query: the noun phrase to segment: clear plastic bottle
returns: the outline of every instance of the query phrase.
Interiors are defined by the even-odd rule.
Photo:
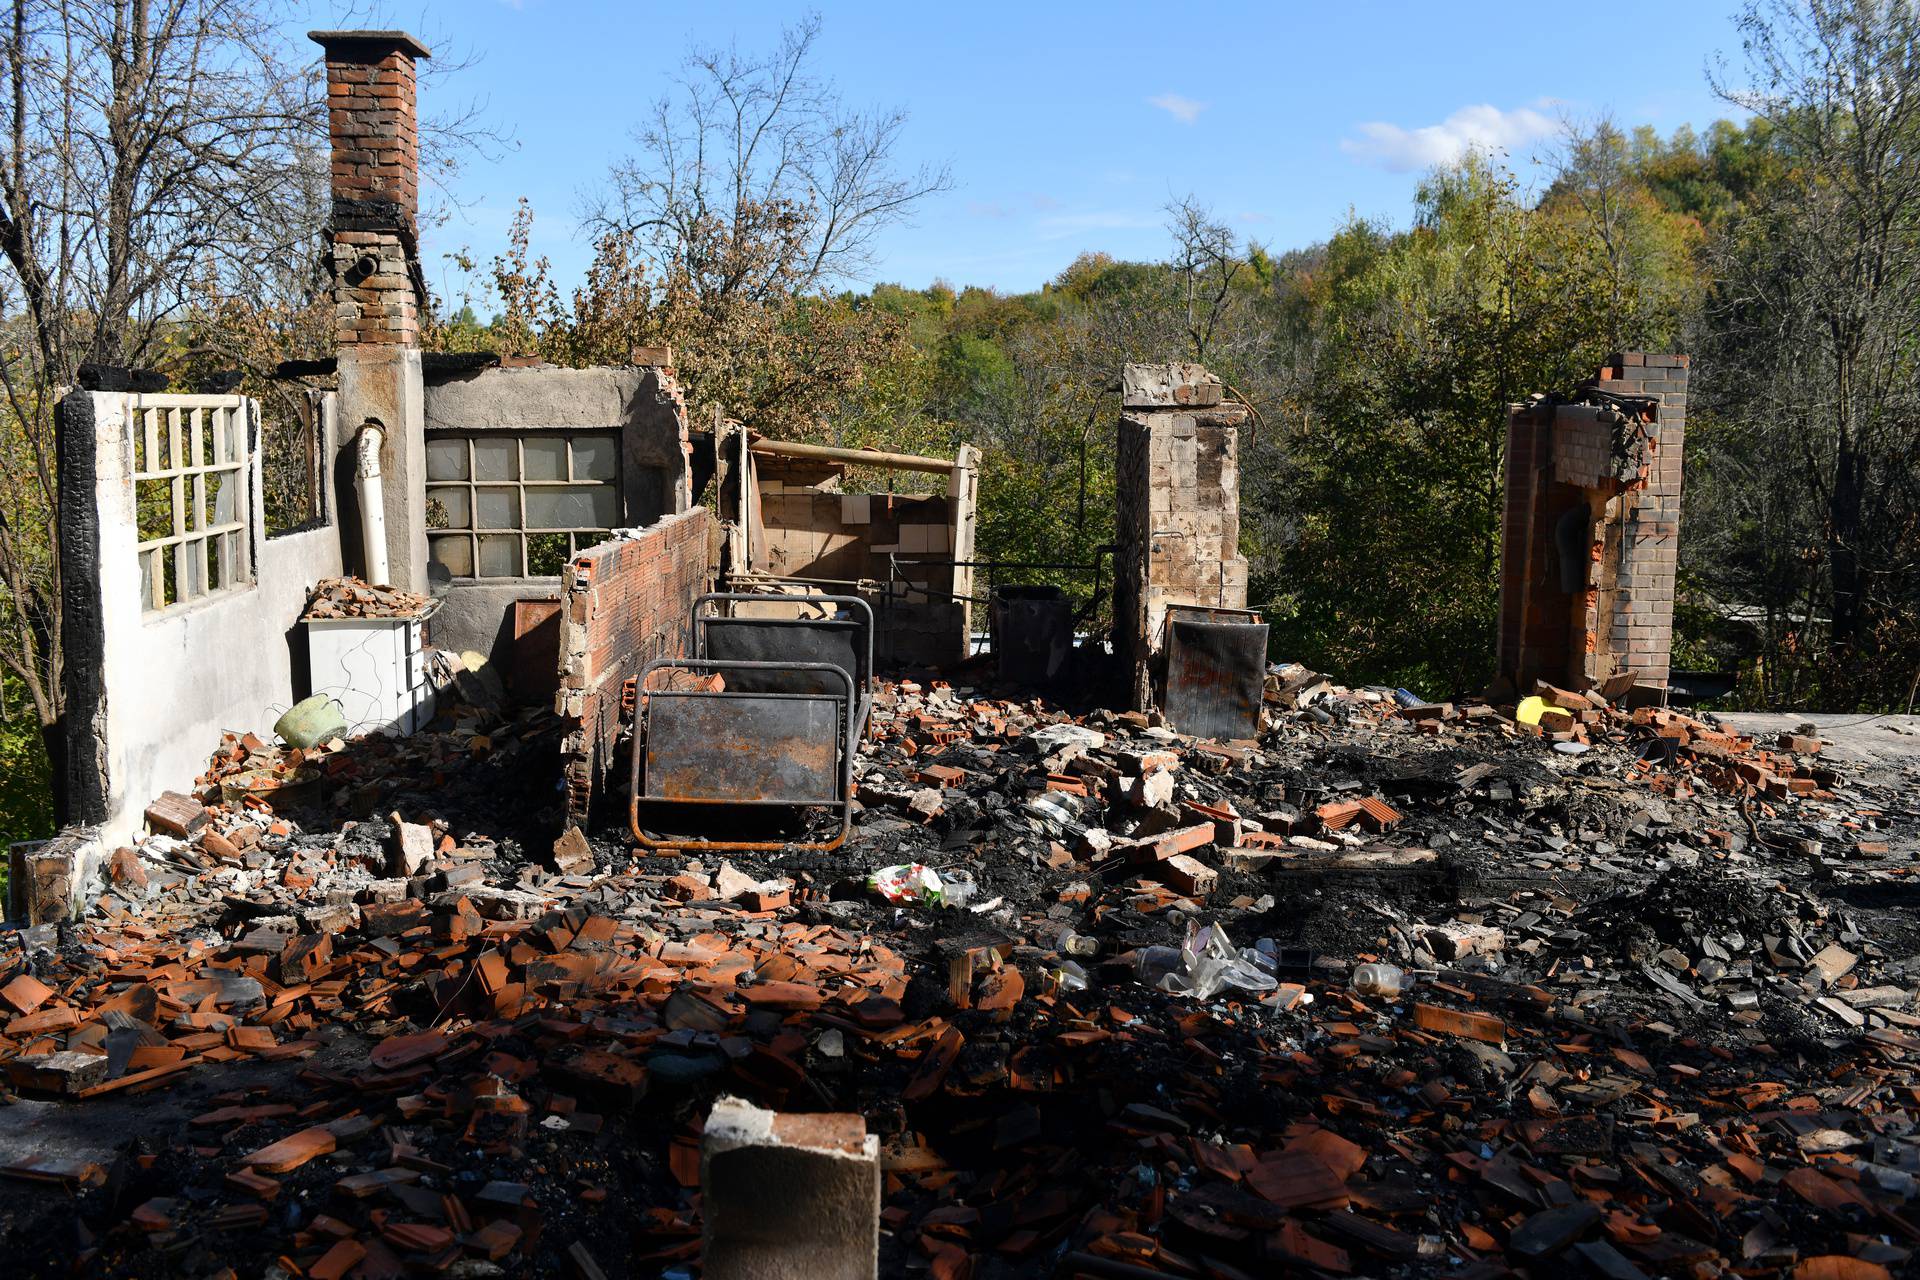
[[[1089,989],[1090,981],[1085,969],[1075,961],[1065,960],[1050,968],[1049,974],[1057,991],[1064,993],[1080,992]]]
[[[942,903],[950,909],[963,909],[977,896],[978,886],[972,873],[963,869],[951,869],[941,873],[942,891]]]
[[[1397,966],[1379,963],[1366,963],[1356,967],[1351,976],[1350,987],[1357,994],[1393,998],[1401,994],[1412,983],[1409,975]]]

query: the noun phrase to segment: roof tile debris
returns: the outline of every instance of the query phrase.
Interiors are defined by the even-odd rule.
[[[375,586],[353,576],[321,579],[310,593],[304,619],[406,619],[426,616],[436,604],[432,597],[389,586]]]
[[[116,857],[116,877],[78,926],[0,941],[0,1075],[18,1093],[91,1101],[162,1093],[191,1102],[191,1117],[106,1155],[8,1157],[10,1242],[26,1273],[690,1275],[701,1251],[701,1125],[716,1097],[861,1117],[880,1145],[882,1272],[961,1276],[1539,1275],[1877,1277],[1907,1269],[1920,1231],[1915,927],[1871,897],[1910,878],[1915,831],[1895,781],[1823,765],[1814,740],[1761,744],[1670,711],[1551,696],[1567,727],[1539,728],[1480,704],[1431,708],[1291,670],[1275,677],[1260,743],[1195,743],[1133,713],[1085,715],[913,681],[883,686],[860,764],[857,838],[840,854],[634,856],[624,841],[566,838],[558,875],[533,858],[525,779],[553,747],[551,712],[503,722],[472,714],[444,733],[329,743],[304,754],[230,738],[195,796],[168,797],[163,831]],[[941,882],[946,907],[885,902],[867,878],[905,864]],[[220,783],[295,758],[317,781],[293,797]]]

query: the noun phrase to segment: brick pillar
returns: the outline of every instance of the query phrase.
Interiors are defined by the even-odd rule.
[[[337,342],[342,346],[363,344],[411,347],[417,344],[420,296],[416,225],[418,182],[415,59],[429,54],[413,37],[397,31],[317,31],[310,36],[325,49],[331,154],[330,263],[333,275]]]
[[[336,466],[343,529],[359,530],[361,517],[352,483],[352,456],[363,424],[377,422],[385,432],[382,462],[387,551],[392,586],[426,591],[424,403],[418,343],[419,317],[427,299],[417,246],[418,153],[415,60],[430,55],[421,43],[402,31],[313,31],[309,36],[325,50],[331,151],[331,205],[326,258],[332,275],[339,385],[340,456]],[[349,567],[363,572],[368,558],[362,553]]]
[[[1122,382],[1122,413],[1117,428],[1114,642],[1128,684],[1127,699],[1138,710],[1154,704],[1154,659],[1160,655],[1168,607],[1178,605],[1239,609],[1246,606],[1248,565],[1239,552],[1237,431],[1250,415],[1244,406],[1224,402],[1224,386],[1198,364],[1125,365]]]
[[[1586,689],[1632,674],[1642,684],[1663,685],[1668,680],[1689,357],[1631,352],[1614,355],[1594,378],[1570,394],[1511,408],[1508,427],[1498,643],[1499,671],[1525,695],[1536,680]]]
[[[1596,390],[1631,397],[1644,397],[1655,405],[1653,457],[1642,486],[1623,494],[1616,595],[1609,635],[1617,669],[1633,669],[1644,682],[1665,686],[1669,678],[1680,515],[1687,394],[1691,360],[1685,355],[1659,355],[1630,352],[1614,356],[1592,385]]]

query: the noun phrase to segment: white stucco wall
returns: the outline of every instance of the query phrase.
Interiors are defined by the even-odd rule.
[[[294,652],[305,653],[305,636],[294,634],[313,583],[343,571],[338,529],[328,526],[268,539],[264,527],[259,449],[250,450],[249,482],[254,582],[192,603],[152,613],[143,612],[133,483],[132,408],[142,397],[94,394],[98,475],[99,563],[105,693],[103,751],[109,797],[100,832],[109,849],[140,831],[146,805],[163,790],[190,790],[226,731],[269,733],[276,718],[294,699]],[[329,490],[324,507],[330,515],[337,509]],[[331,434],[331,414],[326,414],[323,436]]]

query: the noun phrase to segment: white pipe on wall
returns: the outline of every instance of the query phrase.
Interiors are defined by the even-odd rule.
[[[389,585],[390,577],[380,457],[384,439],[384,430],[379,423],[369,420],[360,429],[357,436],[355,482],[360,507],[363,548],[367,578],[374,585]]]

